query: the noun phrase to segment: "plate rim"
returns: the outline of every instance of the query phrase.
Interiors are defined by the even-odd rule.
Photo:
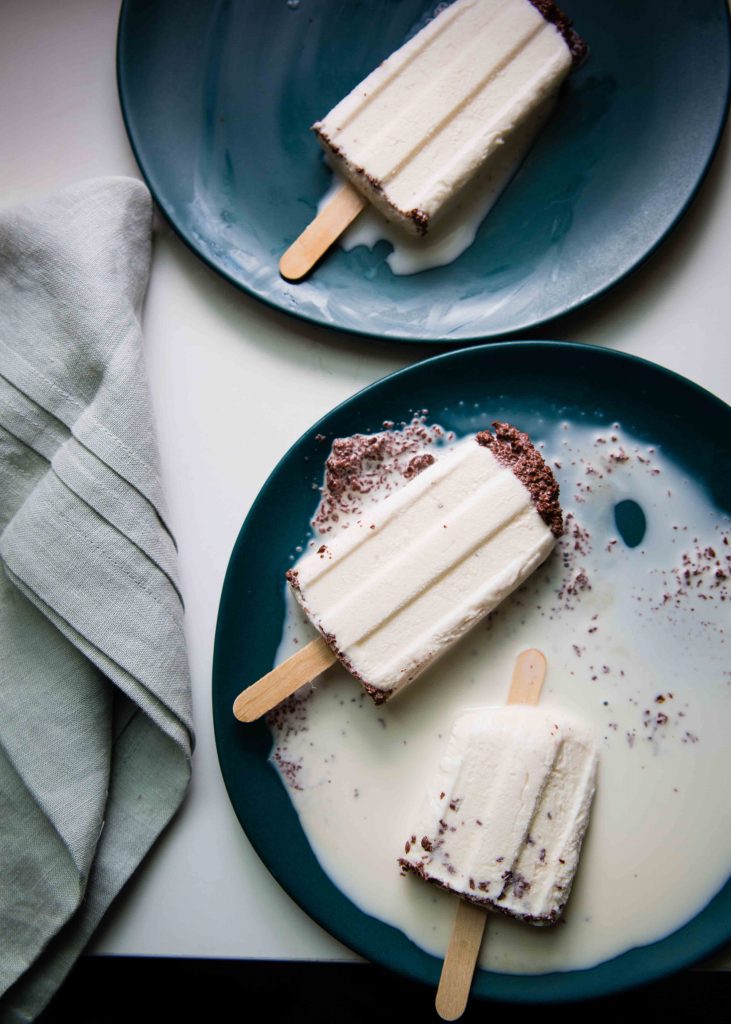
[[[562,318],[584,308],[619,285],[644,264],[675,230],[693,204],[705,180],[718,150],[731,109],[731,60],[727,61],[726,87],[714,139],[699,176],[675,215],[649,248],[617,276],[601,287],[581,296],[572,304],[546,318],[526,321],[508,331],[502,328],[491,331],[465,335],[455,339],[391,333],[375,330],[358,330],[353,326],[330,322],[295,307],[289,308],[253,287],[249,282],[242,281],[213,260],[196,242],[193,233],[178,225],[163,198],[164,189],[158,188],[153,174],[142,158],[142,148],[134,128],[124,84],[123,51],[125,29],[134,0],[122,0],[117,25],[115,49],[115,75],[119,102],[126,133],[138,168],[159,210],[178,238],[210,269],[232,285],[281,314],[309,324],[362,339],[376,339],[390,343],[456,347],[477,345],[494,339],[507,338],[554,324]],[[725,0],[718,0],[724,11],[724,35],[727,52],[731,58],[731,10]]]
[[[269,873],[303,912],[348,948],[382,966],[426,984],[435,984],[442,962],[419,947],[397,927],[372,916],[352,902],[322,868],[327,880],[358,912],[382,927],[396,932],[430,962],[430,969],[419,970],[393,965],[367,949],[369,943],[354,942],[327,914],[321,915],[318,907],[305,906],[293,892],[289,876],[268,864],[256,838],[250,837],[239,816],[235,796],[225,767],[224,740],[219,721],[230,720],[231,710],[223,704],[222,658],[225,606],[235,582],[234,566],[239,548],[244,546],[247,527],[282,466],[336,414],[383,384],[408,375],[418,368],[460,358],[498,357],[501,352],[513,350],[522,361],[526,355],[525,346],[574,354],[584,354],[632,366],[641,365],[645,371],[658,372],[682,388],[689,388],[699,400],[713,404],[721,415],[731,418],[731,405],[690,379],[647,358],[597,345],[574,342],[528,339],[522,341],[508,340],[444,352],[393,372],[362,388],[329,410],[298,437],[277,462],[262,485],[243,521],[231,551],[222,587],[215,632],[212,671],[212,709],[217,756],[226,791],[239,824]],[[517,1004],[568,1003],[611,995],[653,982],[696,964],[726,946],[731,939],[731,923],[720,929],[716,925],[704,942],[689,950],[683,946],[670,956],[672,963],[668,966],[660,950],[674,944],[719,902],[728,901],[731,891],[731,876],[717,893],[687,921],[668,935],[644,945],[635,946],[592,967],[527,975],[480,970],[480,976],[498,987],[495,993],[473,990],[473,997],[485,1001],[504,1001]],[[651,963],[633,965],[638,950],[644,950]],[[566,991],[568,977],[575,986],[573,991]]]

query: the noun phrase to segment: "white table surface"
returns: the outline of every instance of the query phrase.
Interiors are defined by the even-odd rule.
[[[167,496],[179,546],[197,737],[192,786],[185,806],[109,915],[92,948],[98,953],[210,957],[358,959],[310,920],[275,883],[252,850],[229,804],[217,762],[210,706],[212,648],[219,596],[230,551],[245,515],[270,470],[302,432],[337,403],[383,375],[435,353],[433,349],[359,340],[297,321],[267,307],[217,277],[184,246],[165,223],[156,224],[152,275],[142,323]],[[115,48],[119,0],[2,0],[0,17],[0,202],[4,205],[30,200],[62,185],[98,175],[140,175],[126,137],[116,93]],[[593,343],[648,357],[731,401],[731,140],[728,130],[703,188],[684,220],[649,262],[608,295],[535,336]],[[731,949],[713,963],[731,968]]]

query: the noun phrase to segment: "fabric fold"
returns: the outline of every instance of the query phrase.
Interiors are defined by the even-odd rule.
[[[0,766],[0,935],[0,1021],[32,1021],[55,992],[111,903],[180,806],[189,783],[193,728],[176,549],[165,504],[143,356],[140,317],[150,264],[151,199],[143,185],[134,179],[110,178],[81,183],[33,205],[0,212],[0,560]]]

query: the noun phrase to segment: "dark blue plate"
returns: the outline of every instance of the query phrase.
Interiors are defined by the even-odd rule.
[[[665,236],[691,201],[714,152],[728,108],[731,53],[727,0],[565,0],[564,5],[591,47],[590,60],[569,79],[553,119],[480,230],[473,246],[451,265],[408,277],[395,277],[385,263],[388,245],[345,253],[336,246],[307,281],[296,286],[280,279],[278,258],[309,221],[330,179],[309,126],[400,44],[436,4],[436,0],[124,0],[119,27],[118,76],[123,114],[138,163],[159,205],[177,232],[206,262],[237,285],[276,307],[319,324],[386,338],[457,343],[533,328],[594,298],[637,266]]]
[[[709,501],[731,514],[731,408],[683,378],[646,361],[604,349],[565,343],[521,341],[461,350],[423,362],[372,385],[325,416],[294,445],[271,474],[244,523],[231,556],[220,604],[213,669],[213,715],[221,768],[235,812],[259,856],[293,899],[327,930],[364,957],[436,986],[441,964],[392,927],[363,913],[336,888],[315,859],[280,777],[267,761],[272,739],[265,724],[243,725],[235,721],[230,708],[238,692],[270,669],[280,639],[284,613],[283,576],[295,547],[304,541],[317,498],[311,486],[321,482],[328,446],[315,439],[379,430],[384,420],[410,420],[414,410],[428,409],[433,420],[462,434],[497,419],[512,421],[539,439],[546,429],[567,418],[605,425],[615,421],[637,438],[657,445],[707,490]],[[479,971],[472,990],[481,997],[531,1002],[588,998],[615,991],[673,972],[707,955],[731,939],[731,886],[730,882],[693,920],[664,940],[633,950],[589,970],[528,976]]]

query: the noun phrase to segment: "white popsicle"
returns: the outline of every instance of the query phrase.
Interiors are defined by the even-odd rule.
[[[313,127],[333,164],[344,173],[351,183],[389,218],[416,234],[424,234],[478,171],[499,151],[505,139],[555,95],[573,65],[584,55],[585,47],[555,4],[539,0],[456,0],[381,64]]]
[[[550,925],[558,920],[569,897],[594,794],[596,782],[597,752],[593,734],[580,722],[563,714],[528,706],[515,705],[468,711],[456,719],[446,752],[435,773],[400,862],[402,868],[476,903],[536,925]]]
[[[280,274],[291,282],[301,280],[370,200],[387,218],[418,237],[423,235],[458,202],[466,186],[484,172],[486,179],[495,160],[500,167],[500,151],[504,142],[546,117],[567,74],[585,56],[586,46],[553,0],[456,0],[372,72],[313,127],[332,164],[348,179],[281,257]]]
[[[357,522],[301,560],[287,575],[296,597],[331,649],[378,703],[385,701],[413,679],[523,582],[550,553],[562,528],[556,480],[527,435],[506,424],[495,424],[495,435],[485,431],[443,456]]]

